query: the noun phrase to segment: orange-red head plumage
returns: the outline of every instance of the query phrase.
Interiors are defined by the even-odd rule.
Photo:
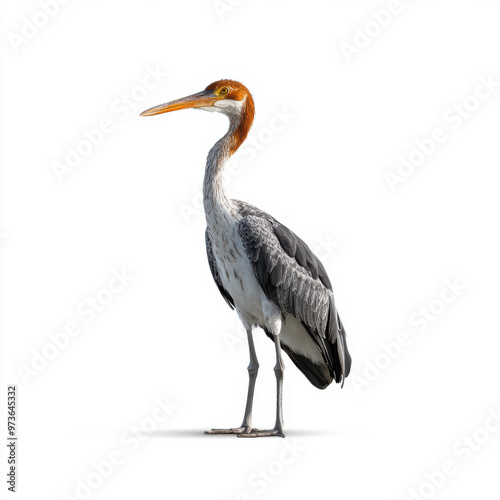
[[[223,79],[214,82],[206,87],[205,91],[212,91],[218,95],[222,95],[226,99],[243,102],[239,112],[239,124],[233,134],[234,138],[233,144],[229,151],[231,155],[239,148],[246,138],[253,122],[255,111],[255,107],[252,95],[246,86],[237,81],[227,79]]]

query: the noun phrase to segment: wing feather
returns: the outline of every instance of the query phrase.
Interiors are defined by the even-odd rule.
[[[336,310],[331,284],[323,265],[306,244],[291,231],[267,214],[243,202],[238,202],[242,217],[238,228],[246,252],[252,264],[255,275],[267,297],[280,307],[282,311],[291,314],[301,322],[320,350],[331,373],[337,382],[342,381],[348,375],[350,367],[350,358],[345,341],[345,334]]]

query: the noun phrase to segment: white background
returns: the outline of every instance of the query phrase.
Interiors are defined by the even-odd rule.
[[[18,499],[84,498],[83,481],[92,483],[87,498],[146,498],[269,499],[310,498],[374,499],[439,498],[444,499],[499,498],[500,426],[488,415],[499,412],[498,241],[499,90],[498,83],[482,101],[473,98],[481,78],[500,83],[500,4],[495,1],[403,1],[382,27],[372,17],[394,3],[345,1],[221,1],[219,11],[212,1],[72,1],[60,6],[44,26],[29,30],[25,25],[42,11],[37,1],[2,2],[1,176],[2,418],[6,422],[6,384],[18,384]],[[243,440],[232,436],[203,436],[204,428],[240,425],[247,386],[247,348],[236,316],[225,304],[212,281],[205,257],[204,218],[198,201],[207,151],[228,127],[224,116],[191,111],[140,119],[143,109],[198,91],[219,78],[239,79],[254,93],[257,111],[252,134],[261,150],[241,152],[227,188],[230,195],[259,206],[293,229],[322,257],[331,278],[353,358],[353,370],[345,385],[317,391],[286,357],[284,405],[287,438]],[[262,429],[274,425],[274,354],[271,342],[259,330],[255,336],[260,365],[253,424]],[[392,190],[385,176],[416,148],[415,141],[429,139],[437,127],[447,138]],[[58,177],[53,168],[94,129],[106,118],[112,129],[73,170]],[[105,290],[114,270],[134,277],[94,318],[80,314],[88,297],[110,298]],[[72,321],[82,329],[50,360],[40,361],[29,377],[20,375],[51,342]],[[138,449],[124,443],[123,436],[142,423],[147,428]],[[122,458],[107,477],[98,476],[92,463],[108,462],[110,454]],[[169,399],[174,411],[157,425],[156,398]],[[278,131],[269,132],[274,116],[285,111],[292,116]],[[465,99],[470,111],[465,119],[452,118]],[[440,298],[447,281],[459,283],[460,291],[445,291],[446,304]],[[5,427],[2,423],[2,478],[6,469]],[[435,474],[446,461],[453,474]],[[393,344],[402,333],[408,344],[400,348]],[[157,71],[158,81],[145,79],[149,69]],[[347,58],[345,43],[359,45]],[[371,34],[359,49],[367,23]],[[424,320],[421,307],[435,311]],[[383,350],[390,343],[394,360]]]

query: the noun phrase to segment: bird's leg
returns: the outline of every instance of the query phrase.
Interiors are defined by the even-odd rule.
[[[206,431],[205,434],[242,434],[251,432],[252,414],[253,401],[255,385],[259,367],[253,340],[252,328],[251,327],[247,329],[247,335],[249,348],[250,362],[248,366],[249,382],[247,397],[244,416],[242,424],[240,428],[220,429],[213,429],[210,431]]]
[[[283,425],[284,427],[283,418],[282,393],[283,391],[284,365],[281,353],[281,348],[279,335],[275,335],[276,357],[276,364],[274,368],[275,373],[277,381],[277,397],[276,420],[275,427],[281,434],[283,438],[284,436]]]
[[[242,427],[247,429],[247,432],[251,430],[253,401],[255,385],[259,367],[254,345],[252,330],[251,328],[247,330],[248,343],[249,345],[250,362],[248,366],[249,382],[246,404]]]
[[[276,420],[274,428],[269,430],[264,430],[252,429],[250,432],[238,434],[238,437],[257,437],[274,436],[285,437],[283,422],[282,394],[283,384],[284,364],[282,358],[279,334],[275,334],[274,337],[276,352],[276,364],[274,368],[277,382],[277,392],[276,415]]]

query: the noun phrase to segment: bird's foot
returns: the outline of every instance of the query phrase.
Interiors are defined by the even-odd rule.
[[[219,429],[212,429],[208,431],[205,431],[204,434],[212,435],[219,434],[229,434],[244,435],[251,432],[257,430],[247,426],[242,426],[237,428]]]
[[[276,428],[273,429],[267,430],[252,429],[246,433],[240,433],[236,436],[244,438],[266,437],[275,436],[285,438],[285,432],[282,430],[284,429]]]

